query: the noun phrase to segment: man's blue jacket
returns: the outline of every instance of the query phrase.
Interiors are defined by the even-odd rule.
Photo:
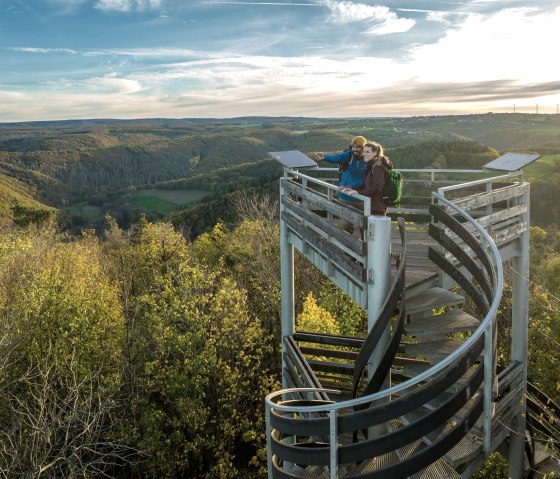
[[[355,189],[363,185],[364,183],[367,164],[362,160],[358,160],[353,155],[347,169],[342,172],[340,177],[339,186],[346,186]],[[329,154],[325,155],[325,161],[338,164],[339,165],[346,163],[351,153],[351,149],[347,149],[340,153],[336,154]],[[341,200],[350,201],[357,201],[356,199],[343,193],[339,192],[338,195]]]

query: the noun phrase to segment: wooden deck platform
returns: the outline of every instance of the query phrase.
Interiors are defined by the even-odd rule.
[[[407,251],[406,278],[406,290],[421,290],[432,285],[437,277],[437,267],[428,259],[428,248],[437,244],[435,240],[430,237],[425,230],[418,229],[418,230],[411,229],[406,231]],[[394,229],[392,233],[391,249],[392,253],[400,254],[401,248],[401,242],[398,230]],[[392,267],[392,278],[396,273],[396,267]],[[395,260],[392,260],[392,264],[395,265]]]

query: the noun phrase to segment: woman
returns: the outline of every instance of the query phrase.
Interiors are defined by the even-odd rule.
[[[383,193],[387,179],[388,173],[393,167],[392,162],[384,154],[382,146],[373,142],[369,142],[364,145],[363,152],[363,159],[367,166],[365,177],[364,185],[355,190],[351,189],[344,190],[344,193],[350,196],[357,193],[371,197],[371,204],[370,215],[386,215],[388,207],[383,200]]]

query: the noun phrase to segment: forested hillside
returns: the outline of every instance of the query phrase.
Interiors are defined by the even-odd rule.
[[[75,232],[84,227],[102,228],[104,214],[110,214],[124,227],[136,221],[143,214],[151,220],[162,219],[175,209],[173,222],[197,234],[212,227],[218,219],[231,220],[230,200],[236,191],[247,189],[276,193],[280,168],[268,155],[268,151],[299,150],[309,154],[316,151],[339,151],[346,147],[354,135],[361,134],[383,144],[397,168],[477,168],[495,157],[506,147],[511,151],[530,151],[546,155],[545,170],[538,170],[533,185],[533,198],[536,202],[532,218],[534,224],[543,225],[560,221],[557,216],[539,213],[543,206],[548,212],[559,196],[560,117],[549,115],[488,115],[467,116],[361,119],[249,118],[225,120],[153,120],[125,121],[93,120],[0,125],[0,218],[11,222],[14,201],[40,208],[44,206],[59,209],[59,223]],[[146,199],[148,189],[170,189],[179,191],[175,202],[163,204],[156,190],[153,202]],[[204,198],[203,203],[192,206],[192,198]]]

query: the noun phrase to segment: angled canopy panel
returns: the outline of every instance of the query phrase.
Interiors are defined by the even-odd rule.
[[[543,155],[533,154],[507,153],[483,166],[482,169],[489,170],[497,170],[511,172],[519,171],[520,170],[542,156]]]
[[[305,155],[301,152],[297,150],[293,150],[291,151],[269,152],[269,156],[270,155],[284,166],[290,168],[316,167],[318,166],[316,162]]]

